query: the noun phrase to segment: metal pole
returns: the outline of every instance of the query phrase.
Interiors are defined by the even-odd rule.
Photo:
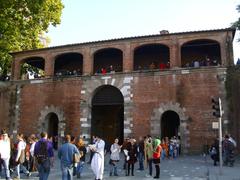
[[[222,153],[222,112],[223,114],[222,109],[221,100],[219,97],[219,106],[220,110],[219,125],[219,164],[220,162],[219,171],[220,175],[222,175],[222,168],[223,164]]]

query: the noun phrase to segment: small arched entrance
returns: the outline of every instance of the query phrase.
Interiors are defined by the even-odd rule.
[[[114,139],[118,137],[121,143],[123,140],[124,117],[124,101],[123,96],[120,90],[117,88],[113,86],[109,85],[105,85],[100,87],[95,90],[95,93],[92,99],[92,110],[91,131],[91,135],[93,135],[97,134],[102,137],[105,141],[107,146],[114,142]]]
[[[161,121],[161,138],[167,137],[170,138],[174,136],[178,137],[180,133],[179,126],[180,128],[180,120],[179,116],[176,112],[172,111],[168,110],[170,111],[166,111],[162,114]]]
[[[57,149],[58,145],[58,136],[59,120],[57,114],[53,113],[49,113],[46,117],[46,121],[45,121],[47,124],[47,130],[46,128],[48,135],[49,136],[47,137],[52,138],[53,142],[54,149]]]

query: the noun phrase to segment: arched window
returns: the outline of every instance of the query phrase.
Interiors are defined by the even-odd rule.
[[[150,45],[146,45],[136,48],[134,52],[134,70],[147,70],[152,69],[150,70],[157,69],[165,69],[169,68],[170,63],[169,61],[170,57],[169,53],[169,49],[166,45],[158,44],[148,44]]]
[[[62,54],[56,57],[55,61],[54,72],[55,75],[60,76],[78,75],[82,75],[83,69],[83,58],[82,54],[78,53],[65,53],[67,54]]]
[[[181,61],[182,67],[191,67],[208,66],[212,66],[221,65],[221,58],[220,45],[217,41],[211,40],[206,40],[202,39],[204,40],[196,40],[188,42],[182,45],[181,50]]]
[[[20,76],[21,74],[21,79],[31,79],[40,78],[44,77],[45,73],[44,71],[45,61],[42,57],[30,57],[23,60],[22,59],[21,65]]]
[[[122,72],[123,60],[123,54],[121,50],[113,48],[108,48],[110,49],[102,49],[98,51],[94,54],[94,65],[93,70],[95,74],[101,74],[118,72]]]

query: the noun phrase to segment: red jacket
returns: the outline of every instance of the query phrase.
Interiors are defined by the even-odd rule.
[[[158,145],[153,153],[153,159],[159,159],[161,157],[161,153],[162,149],[161,145]]]

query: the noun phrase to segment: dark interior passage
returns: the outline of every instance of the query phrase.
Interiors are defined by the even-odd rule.
[[[50,113],[50,115],[49,113],[47,117],[48,119],[48,128],[47,133],[48,131],[48,137],[51,137],[53,141],[53,145],[55,149],[57,149],[58,133],[58,122],[59,124],[58,116],[54,113]]]
[[[91,135],[98,135],[105,140],[106,144],[107,145],[111,145],[114,141],[115,138],[119,138],[120,142],[121,143],[122,143],[124,134],[123,130],[124,128],[124,102],[123,97],[120,91],[120,90],[115,87],[109,85],[105,85],[98,88],[92,100],[92,116],[91,131]]]
[[[104,105],[100,106],[93,106],[92,111],[93,116],[92,119],[93,119],[92,126],[92,133],[93,135],[97,133],[98,134],[108,143],[112,144],[113,143],[115,138],[119,138],[120,142],[121,143],[123,139],[123,111],[124,109],[122,105]]]
[[[167,111],[163,113],[161,120],[161,138],[165,137],[169,137],[170,138],[174,136],[176,136],[177,137],[178,135],[180,123],[180,121],[179,117],[177,113],[173,111]]]

